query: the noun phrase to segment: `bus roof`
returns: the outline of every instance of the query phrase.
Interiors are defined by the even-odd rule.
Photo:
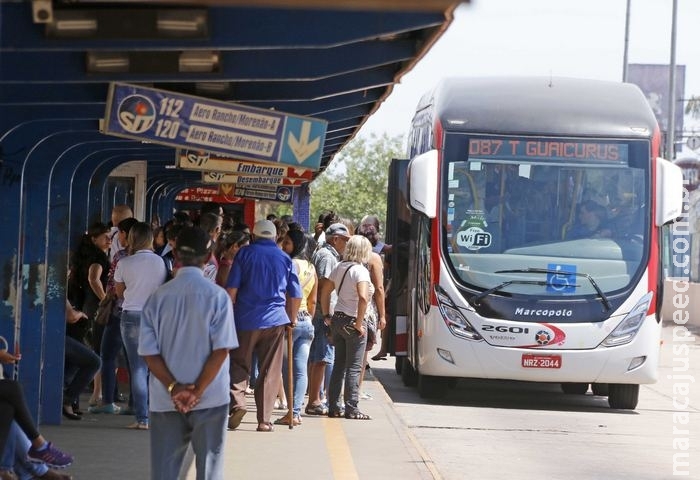
[[[440,82],[437,87],[422,98],[418,106],[417,115],[432,104],[444,130],[462,132],[555,135],[580,137],[591,136],[649,138],[658,127],[653,113],[644,95],[636,85],[617,82],[556,77],[486,77],[482,78],[449,78]]]

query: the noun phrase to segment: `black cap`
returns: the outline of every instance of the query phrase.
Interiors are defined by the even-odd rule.
[[[177,236],[175,249],[184,253],[194,255],[204,255],[208,253],[211,242],[211,236],[198,227],[183,227]]]

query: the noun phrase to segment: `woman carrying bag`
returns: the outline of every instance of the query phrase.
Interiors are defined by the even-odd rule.
[[[335,349],[335,360],[329,387],[329,417],[339,417],[343,416],[347,419],[370,420],[370,416],[363,413],[358,409],[359,397],[359,384],[367,338],[367,325],[364,319],[370,299],[374,294],[369,272],[364,265],[368,263],[372,247],[368,239],[359,235],[354,235],[348,240],[343,256],[343,261],[338,264],[332,272],[327,283],[323,285],[321,295],[321,306],[325,321],[330,320],[331,333]],[[338,298],[333,315],[329,312],[331,293],[335,290]],[[345,394],[341,404],[341,388]]]

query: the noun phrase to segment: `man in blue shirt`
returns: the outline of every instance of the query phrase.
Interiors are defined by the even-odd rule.
[[[239,251],[232,266],[226,285],[227,290],[233,303],[240,348],[231,352],[231,414],[228,424],[229,429],[237,429],[247,411],[245,393],[250,377],[252,353],[257,353],[259,372],[254,393],[257,413],[258,431],[268,432],[273,430],[271,417],[281,380],[284,332],[287,325],[295,326],[302,293],[297,273],[291,258],[278,247],[275,240],[277,235],[275,224],[267,219],[256,222],[253,231],[253,243]]]
[[[143,356],[151,372],[149,388],[151,431],[151,480],[170,480],[178,477],[188,445],[192,444],[196,459],[197,477],[209,480],[224,480],[223,457],[229,402],[229,351],[238,347],[231,303],[226,291],[203,276],[203,267],[209,255],[210,236],[198,227],[184,227],[178,235],[174,254],[181,265],[174,279],[162,285],[147,300],[142,311],[138,353]]]

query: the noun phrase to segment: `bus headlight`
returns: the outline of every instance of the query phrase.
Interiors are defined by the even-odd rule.
[[[605,346],[616,346],[628,343],[632,340],[645,320],[650,303],[653,297],[653,292],[649,292],[643,296],[637,304],[625,317],[620,323],[608,336],[601,344]]]
[[[476,341],[480,341],[484,339],[474,328],[464,316],[445,292],[437,285],[435,288],[438,305],[441,315],[451,333],[458,337]]]

